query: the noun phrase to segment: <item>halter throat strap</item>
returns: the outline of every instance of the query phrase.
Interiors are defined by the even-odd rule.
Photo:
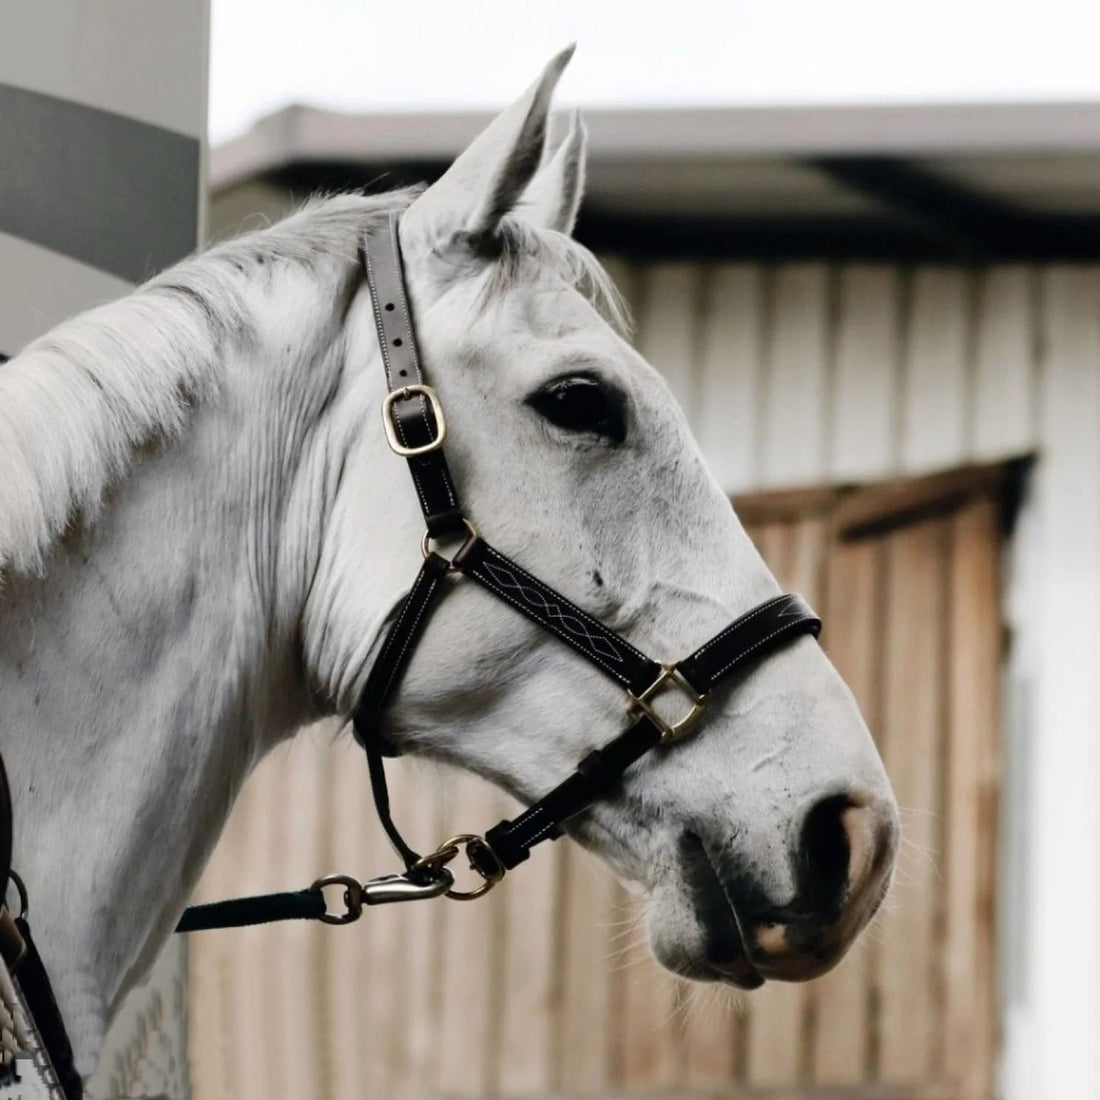
[[[820,634],[821,621],[799,595],[779,595],[750,610],[677,665],[658,663],[484,540],[464,516],[442,450],[447,431],[442,405],[422,376],[411,311],[406,297],[396,214],[368,229],[361,250],[389,391],[381,408],[391,449],[406,459],[425,519],[424,561],[370,671],[353,719],[355,734],[367,753],[376,808],[388,837],[410,872],[424,868],[424,861],[403,838],[390,815],[383,756],[397,754],[386,733],[385,714],[432,613],[448,586],[449,573],[471,579],[569,646],[624,689],[631,725],[616,738],[585,756],[571,775],[515,819],[504,820],[466,849],[472,865],[489,883],[527,858],[533,846],[560,835],[562,824],[611,792],[626,770],[648,751],[688,736],[702,719],[711,689],[796,637]],[[450,562],[429,547],[429,540],[464,532],[465,540]],[[656,700],[665,693],[678,693],[684,711],[678,720],[666,720]]]

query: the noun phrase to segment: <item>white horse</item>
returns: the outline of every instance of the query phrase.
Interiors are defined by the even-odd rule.
[[[592,256],[569,238],[583,187],[584,132],[577,118],[554,155],[544,155],[549,101],[567,52],[426,191],[316,201],[285,221],[187,260],[123,299],[66,322],[0,369],[0,744],[11,778],[16,816],[16,865],[30,890],[35,928],[83,1074],[91,1073],[110,1016],[169,936],[250,768],[307,722],[352,711],[388,623],[418,568],[421,513],[402,461],[388,449],[379,412],[385,381],[357,249],[366,225],[396,209],[424,368],[448,412],[450,462],[472,518],[492,542],[658,659],[677,659],[778,588],[708,471],[666,386],[620,335],[615,293]],[[851,695],[814,640],[803,637],[723,691],[695,737],[634,765],[619,791],[570,824],[569,832],[650,895],[649,937],[658,959],[679,974],[751,987],[768,978],[803,980],[831,967],[877,908],[889,879],[897,838],[897,811],[881,763]],[[393,707],[391,737],[406,751],[459,763],[530,801],[556,784],[584,754],[624,728],[623,693],[572,652],[472,584],[458,584],[434,616]]]

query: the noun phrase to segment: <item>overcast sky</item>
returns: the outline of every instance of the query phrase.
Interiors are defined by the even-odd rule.
[[[210,133],[216,144],[238,134],[260,116],[293,102],[351,111],[501,108],[530,82],[551,54],[576,40],[578,52],[562,82],[559,103],[586,106],[1061,99],[1100,99],[1100,0],[918,0],[632,0],[212,0]]]

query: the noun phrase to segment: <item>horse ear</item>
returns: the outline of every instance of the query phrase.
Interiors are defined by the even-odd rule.
[[[518,209],[523,217],[537,226],[553,229],[568,235],[573,230],[583,193],[585,176],[586,132],[578,111],[571,115],[569,131],[550,160],[538,172],[525,191]]]
[[[551,97],[559,78],[575,49],[572,45],[553,58],[533,85],[495,120],[460,155],[443,176],[416,200],[402,218],[402,231],[433,240],[463,232],[476,244],[492,237],[502,217],[510,212],[535,174],[542,159]]]

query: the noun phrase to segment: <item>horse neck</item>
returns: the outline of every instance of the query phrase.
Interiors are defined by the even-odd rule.
[[[115,489],[95,523],[72,531],[51,551],[44,579],[9,576],[0,592],[0,740],[9,773],[16,812],[16,863],[32,894],[36,928],[78,1050],[87,1063],[98,1047],[104,1020],[133,977],[145,970],[179,913],[249,769],[264,751],[313,716],[312,703],[300,666],[296,618],[305,581],[279,562],[282,555],[308,570],[309,548],[296,543],[292,531],[315,531],[316,518],[302,513],[296,478],[309,476],[310,432],[299,404],[259,371],[276,369],[258,348],[228,368],[215,398],[196,411],[181,436],[141,460]],[[313,362],[312,385],[333,363]]]

